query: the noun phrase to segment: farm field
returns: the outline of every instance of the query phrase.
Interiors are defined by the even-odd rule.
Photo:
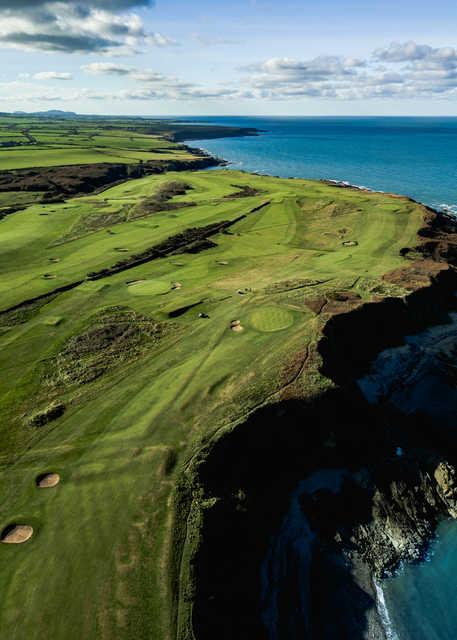
[[[193,550],[198,539],[198,509],[210,508],[195,501],[190,511],[192,480],[186,473],[208,443],[241,422],[256,408],[276,400],[286,387],[294,397],[307,397],[332,384],[316,370],[304,371],[300,356],[322,336],[322,329],[332,314],[348,311],[363,302],[407,294],[402,285],[383,276],[412,262],[399,254],[403,247],[414,247],[426,213],[423,207],[405,199],[302,180],[287,180],[220,170],[171,172],[129,180],[99,193],[52,203],[26,203],[26,208],[0,220],[0,365],[3,373],[0,383],[0,529],[16,524],[33,527],[33,536],[23,544],[0,545],[1,596],[0,629],[12,640],[53,638],[160,639],[189,637],[191,603],[187,593]],[[166,153],[184,153],[146,135],[111,134],[99,137],[118,154],[151,154],[146,145],[161,144]],[[60,150],[50,134],[49,146],[34,150],[58,161]],[[59,474],[59,483],[46,489],[36,485],[45,473]],[[18,163],[22,149],[5,153],[5,168]]]
[[[177,160],[192,160],[193,156],[182,145],[176,144],[178,140],[207,137],[214,137],[215,133],[221,136],[221,128],[212,126],[184,124],[138,118],[104,119],[74,118],[67,120],[28,116],[24,117],[0,115],[0,171],[7,170],[69,165],[100,163],[112,163],[135,164],[142,162]],[[225,127],[225,135],[244,135],[243,130],[230,127]]]

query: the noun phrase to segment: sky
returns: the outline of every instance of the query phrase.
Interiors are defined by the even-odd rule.
[[[53,0],[0,0],[0,111],[61,109],[91,114],[162,115],[457,115],[457,2],[449,0],[278,0],[80,0],[61,2]]]

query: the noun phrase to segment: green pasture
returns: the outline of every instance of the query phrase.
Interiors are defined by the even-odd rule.
[[[169,141],[164,134],[160,135],[144,133],[144,125],[139,121],[128,121],[114,125],[102,125],[98,122],[81,127],[79,121],[55,121],[49,124],[29,117],[24,121],[3,117],[0,121],[0,170],[8,170],[55,166],[101,163],[115,163],[134,164],[140,162],[192,159],[192,156],[175,144]],[[20,141],[27,144],[14,147],[4,147],[1,142]]]

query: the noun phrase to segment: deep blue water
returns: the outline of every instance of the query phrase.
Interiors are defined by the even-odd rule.
[[[204,117],[191,119],[196,121],[239,126],[255,127],[264,131],[259,137],[236,138],[196,141],[190,143],[232,162],[235,168],[287,177],[297,177],[317,179],[326,178],[345,181],[377,190],[390,191],[407,195],[432,206],[446,205],[457,208],[457,118],[380,117],[308,118],[286,117]]]
[[[344,181],[378,190],[400,193],[435,207],[449,208],[457,214],[457,118],[326,118],[204,117],[191,119],[203,122],[252,127],[265,130],[259,137],[233,138],[190,142],[194,146],[198,146],[231,162],[233,168],[287,177],[324,178]],[[386,607],[383,611],[389,640],[457,640],[457,523],[449,520],[440,526],[428,562],[402,568],[396,577],[383,581],[379,592],[381,605],[384,598]],[[394,391],[399,385],[392,384],[391,400],[406,411],[426,398],[427,409],[445,413],[446,420],[453,420],[455,415],[455,380],[451,387],[440,375],[456,362],[449,359],[457,344],[455,324],[446,331],[426,332],[403,347],[381,356],[376,366],[383,373],[378,380],[382,387],[398,378],[403,394]]]

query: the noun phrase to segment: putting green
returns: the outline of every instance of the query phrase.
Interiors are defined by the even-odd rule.
[[[128,290],[130,294],[135,295],[143,296],[150,295],[156,295],[164,293],[171,290],[171,284],[167,281],[151,279],[132,283],[133,284],[128,285]]]
[[[274,305],[259,307],[249,315],[248,321],[251,326],[258,331],[263,332],[270,332],[281,331],[293,325],[294,317],[292,313],[284,309]]]

